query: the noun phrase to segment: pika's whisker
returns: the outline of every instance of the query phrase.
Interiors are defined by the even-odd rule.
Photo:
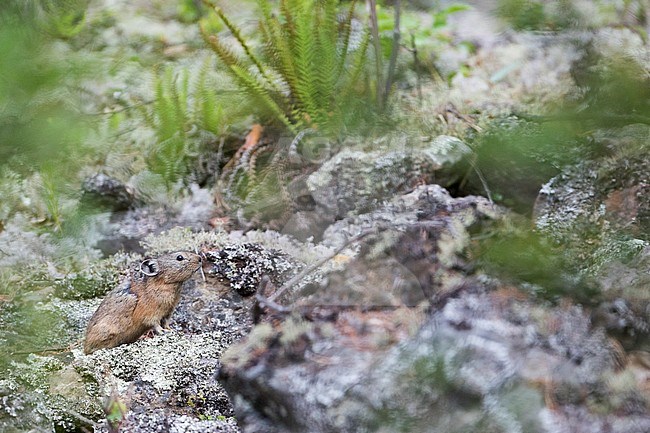
[[[204,283],[205,282],[207,281],[206,278],[203,268],[202,264],[201,263],[200,272]]]
[[[200,271],[202,278],[203,282],[207,282],[206,277],[203,268],[203,259],[207,258],[206,257],[204,252],[199,252],[199,251],[198,247],[195,246],[194,250],[197,255],[201,258],[201,262]]]

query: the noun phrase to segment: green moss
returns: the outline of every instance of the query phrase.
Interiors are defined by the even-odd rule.
[[[104,295],[118,284],[120,275],[125,273],[128,266],[132,261],[140,259],[140,255],[135,254],[118,253],[108,258],[87,264],[78,271],[68,273],[62,278],[54,281],[55,295],[62,299],[75,299],[75,300],[96,298]]]

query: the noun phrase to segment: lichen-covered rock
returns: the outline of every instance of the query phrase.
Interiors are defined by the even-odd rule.
[[[320,287],[300,288],[281,298],[282,305],[292,304],[294,313],[280,323],[281,311],[267,306],[270,322],[257,325],[249,336],[224,354],[220,377],[233,401],[243,432],[370,432],[374,431],[449,432],[483,429],[508,432],[572,430],[588,431],[593,426],[614,425],[613,432],[635,431],[641,433],[650,423],[650,417],[641,409],[650,403],[644,379],[623,380],[619,371],[627,356],[601,329],[591,327],[590,312],[579,306],[536,305],[524,290],[475,273],[464,252],[481,222],[507,217],[504,212],[481,197],[453,198],[440,186],[426,184],[374,211],[343,220],[326,232],[325,241],[338,248],[348,239],[373,227],[379,230],[362,238],[355,254],[339,258],[347,264],[342,271],[328,272]]]
[[[458,432],[482,429],[511,432],[602,431],[591,427],[610,425],[613,432],[644,432],[650,425],[650,419],[645,408],[650,397],[640,381],[620,390],[609,380],[616,375],[618,352],[602,332],[591,331],[588,316],[577,306],[556,311],[514,298],[500,290],[488,292],[485,286],[462,293],[427,319],[422,308],[402,308],[380,312],[338,311],[333,320],[307,323],[290,319],[275,329],[265,324],[247,340],[227,350],[220,376],[235,405],[236,413],[244,432],[354,432],[361,431]],[[423,324],[415,336],[409,331]]]
[[[218,416],[215,418],[207,416],[202,421],[187,415],[179,415],[171,413],[163,409],[155,409],[150,411],[146,410],[134,411],[130,411],[120,426],[121,431],[130,432],[160,432],[162,431],[172,433],[239,433],[240,431],[236,419],[232,417]]]
[[[52,430],[52,420],[51,413],[47,408],[43,394],[29,390],[22,384],[19,383],[13,378],[4,377],[0,382],[0,431],[7,432],[38,431],[45,431]]]
[[[446,136],[439,136],[425,147],[406,147],[402,150],[395,150],[367,152],[352,150],[342,150],[308,178],[307,185],[311,194],[320,207],[336,217],[344,217],[349,211],[364,212],[377,207],[384,201],[399,193],[413,188],[416,184],[432,180],[435,172],[459,162],[461,158],[469,153],[469,147],[457,138]]]
[[[289,256],[277,250],[269,250],[258,244],[250,243],[239,243],[237,244],[230,244],[217,251],[206,251],[206,257],[214,264],[209,272],[214,275],[218,275],[228,280],[232,289],[244,297],[255,293],[263,275],[268,275],[274,283],[280,283],[298,270],[299,264],[290,260]]]
[[[118,421],[124,431],[191,431],[238,432],[229,398],[214,376],[214,372],[220,365],[221,354],[224,349],[247,333],[250,326],[250,304],[210,278],[208,284],[197,284],[191,281],[184,287],[181,300],[172,317],[171,326],[172,330],[162,335],[109,349],[100,350],[86,357],[77,349],[73,350],[74,360],[71,365],[84,379],[83,384],[95,401],[102,402],[105,410],[106,396],[111,395],[127,409]],[[100,421],[98,431],[105,431],[106,425]],[[102,418],[95,415],[92,419]]]
[[[425,185],[416,188],[413,192],[397,197],[375,211],[342,220],[334,224],[325,232],[323,243],[337,247],[344,245],[347,240],[362,233],[371,233],[362,240],[358,258],[350,260],[342,271],[327,274],[326,285],[298,302],[314,305],[354,305],[362,307],[417,305],[425,301],[453,292],[467,281],[463,269],[468,265],[461,253],[468,247],[470,240],[469,230],[478,228],[482,222],[504,217],[505,211],[482,197],[452,198],[445,189],[437,185]]]
[[[535,206],[536,226],[561,242],[584,242],[587,235],[596,240],[603,231],[615,231],[634,237],[647,240],[650,232],[650,190],[650,164],[647,159],[647,151],[650,147],[650,127],[645,125],[632,125],[615,130],[599,131],[594,135],[595,145],[603,146],[610,155],[569,167],[542,187]]]
[[[227,396],[221,387],[213,378],[213,370],[219,366],[219,356],[225,344],[221,342],[222,336],[218,331],[192,335],[184,335],[178,332],[170,332],[162,336],[122,346],[115,350],[103,350],[87,357],[76,353],[75,368],[86,377],[92,377],[100,395],[108,395],[114,387],[119,397],[128,409],[128,413],[137,413],[140,420],[148,415],[152,421],[156,418],[151,409],[164,406],[171,414],[192,416],[196,419],[213,419],[232,416],[232,410]]]
[[[8,393],[1,398],[0,431],[30,431],[34,429],[41,431],[53,430],[55,426],[66,431],[72,431],[88,424],[80,420],[77,414],[82,413],[95,418],[102,412],[98,402],[86,388],[81,376],[70,366],[68,361],[55,356],[44,356],[31,354],[24,363],[14,362],[10,371],[2,383],[6,389],[0,391]]]
[[[592,160],[587,160],[566,169],[559,175],[549,181],[540,191],[535,208],[535,222],[538,229],[572,254],[577,268],[584,274],[590,276],[599,289],[603,303],[600,310],[620,300],[628,304],[635,315],[643,321],[649,321],[647,306],[650,301],[650,293],[647,289],[650,279],[647,270],[650,263],[650,165],[646,154],[650,146],[650,127],[646,125],[630,125],[619,129],[595,131],[594,136],[594,146],[600,146],[608,155]],[[610,319],[598,322],[626,341],[636,340],[640,346],[647,347],[650,336],[647,327],[632,326],[625,330]],[[621,316],[618,320],[629,321]],[[624,334],[634,332],[634,336]]]

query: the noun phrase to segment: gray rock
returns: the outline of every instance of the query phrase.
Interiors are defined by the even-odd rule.
[[[423,320],[422,310],[418,308],[395,310],[395,314],[352,311],[340,312],[333,322],[304,323],[291,319],[278,328],[255,332],[248,339],[227,352],[220,375],[234,403],[237,416],[244,432],[367,432],[390,431],[428,432],[456,432],[480,429],[509,432],[599,431],[591,426],[611,425],[613,432],[642,431],[650,420],[645,412],[631,409],[627,402],[643,396],[639,389],[618,391],[608,382],[616,369],[616,351],[602,333],[591,331],[588,317],[578,308],[557,311],[538,307],[526,301],[505,301],[498,292],[462,293],[429,318],[413,337],[396,332],[396,323],[404,325],[408,316],[416,323]],[[603,412],[585,412],[585,407],[601,404]]]
[[[120,426],[121,431],[142,432],[160,432],[162,431],[172,433],[239,433],[240,431],[236,421],[233,417],[222,417],[215,419],[196,420],[196,418],[186,415],[179,415],[171,413],[163,409],[155,409],[151,411],[130,412]]]
[[[457,138],[448,136],[438,136],[425,147],[414,147],[402,150],[396,150],[365,152],[353,150],[343,150],[328,161],[307,179],[308,188],[315,201],[326,211],[338,217],[343,217],[350,211],[363,212],[376,208],[384,201],[391,198],[396,194],[411,189],[418,183],[432,179],[435,173],[458,162],[470,152],[470,148]]]
[[[283,282],[301,266],[295,262],[292,262],[289,256],[277,250],[269,250],[258,244],[252,243],[240,243],[227,245],[219,251],[207,251],[206,255],[214,264],[209,273],[219,276],[228,280],[232,289],[243,296],[252,295],[257,289],[263,275],[273,276],[273,282],[279,285]]]
[[[83,195],[82,199],[88,202],[89,205],[101,207],[109,210],[116,211],[125,210],[131,207],[136,202],[133,189],[116,179],[101,173],[99,173],[85,179],[82,185]]]
[[[619,347],[600,329],[592,329],[589,312],[578,306],[556,307],[532,303],[522,289],[472,273],[463,253],[470,241],[469,232],[483,222],[506,215],[483,198],[469,197],[455,199],[439,186],[426,184],[374,211],[341,221],[325,235],[332,246],[341,246],[347,239],[374,225],[381,229],[361,241],[357,256],[350,259],[343,270],[327,274],[323,285],[310,293],[292,292],[294,313],[281,324],[276,313],[269,312],[273,325],[261,322],[247,338],[225,351],[219,375],[234,404],[236,416],[244,432],[377,432],[381,431],[446,432],[482,430],[512,432],[594,431],[595,426],[611,425],[614,432],[624,432],[632,426],[645,426],[650,420],[643,408],[649,397],[642,381],[621,386]]]
[[[195,185],[191,185],[191,194],[175,202],[164,205],[159,203],[146,205],[111,214],[110,221],[105,222],[96,229],[101,233],[101,237],[96,246],[106,255],[114,254],[122,250],[126,251],[143,252],[139,242],[148,235],[157,234],[176,227],[181,227],[198,231],[207,229],[209,220],[215,208],[211,194],[207,189],[202,189]]]

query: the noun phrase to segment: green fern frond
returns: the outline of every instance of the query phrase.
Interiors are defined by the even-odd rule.
[[[343,39],[340,53],[339,62],[337,69],[337,74],[340,76],[343,71],[346,61],[348,54],[349,45],[352,28],[352,22],[356,5],[356,0],[352,0],[346,16],[343,22],[341,31],[343,36]]]
[[[254,96],[259,98],[268,109],[286,126],[293,132],[295,132],[295,127],[286,115],[284,111],[273,98],[267,88],[263,87],[258,80],[253,77],[249,72],[240,67],[235,65],[230,68],[233,73],[240,83],[243,89],[250,93]]]
[[[158,140],[163,141],[169,139],[176,131],[176,127],[175,110],[174,105],[168,94],[166,83],[170,82],[171,76],[171,69],[166,69],[164,77],[158,77],[155,82],[155,96],[153,106],[153,111],[156,117],[152,117],[152,126],[154,126]]]
[[[297,79],[293,56],[286,36],[285,31],[279,21],[276,17],[271,16],[268,21],[261,22],[260,26],[263,30],[264,34],[269,37],[269,41],[265,45],[266,51],[268,56],[271,60],[272,65],[277,69],[293,93],[295,89]]]
[[[348,84],[344,90],[344,96],[348,97],[353,90],[355,86],[367,65],[367,54],[370,41],[370,32],[366,31],[358,48],[352,57],[352,65],[347,82]]]
[[[188,83],[189,76],[187,71],[183,71],[180,80],[172,73],[171,69],[168,69],[168,91],[170,95],[170,105],[173,110],[174,125],[177,133],[179,133],[184,136],[187,119],[186,113],[187,111],[187,98],[189,82]],[[180,81],[179,85],[176,81]]]
[[[352,23],[357,2],[353,0],[340,21],[338,15],[339,0],[280,0],[276,7],[272,1],[257,0],[259,15],[259,29],[262,41],[262,54],[258,57],[245,41],[239,28],[229,20],[218,7],[215,11],[242,48],[246,55],[236,55],[216,36],[210,36],[202,29],[203,36],[213,50],[226,66],[226,70],[241,88],[268,113],[272,115],[293,132],[305,127],[316,128],[327,134],[339,134],[348,122],[347,115],[365,105],[369,113],[377,101],[375,96],[367,97],[368,86],[363,85],[369,78],[367,67],[368,59],[369,32],[365,31],[361,46],[351,51]]]
[[[201,24],[201,33],[205,41],[209,46],[217,55],[221,61],[229,67],[235,65],[240,65],[243,63],[241,59],[215,35],[209,35],[203,26]]]
[[[201,128],[217,136],[222,134],[226,124],[225,111],[223,104],[219,102],[217,94],[209,85],[208,80],[208,75],[212,62],[206,61],[200,69],[194,91],[194,113],[197,113],[198,120]]]
[[[296,29],[295,28],[295,24],[292,12],[292,10],[295,10],[296,5],[291,3],[295,3],[288,0],[280,0],[280,10],[282,15],[286,21],[285,28],[285,32],[287,40],[291,41],[295,36]]]
[[[234,53],[214,35],[207,35],[202,28],[203,36],[213,50],[226,66],[226,70],[240,86],[241,88],[254,98],[259,98],[265,107],[271,111],[282,123],[288,126],[292,124],[279,104],[273,97],[272,94],[279,95],[280,91],[276,83],[273,86],[273,91],[270,92],[268,83],[273,83],[273,81],[269,76],[263,77],[262,80],[249,72],[245,66],[243,60]],[[223,22],[230,27],[235,28],[233,24],[227,18]],[[288,104],[288,101],[283,101],[284,104]]]
[[[143,107],[145,118],[154,131],[156,140],[149,147],[145,157],[150,172],[160,174],[169,188],[189,173],[195,159],[200,154],[202,146],[208,144],[204,139],[205,135],[188,136],[187,132],[190,125],[217,135],[222,133],[226,120],[224,103],[214,91],[214,86],[209,85],[208,76],[210,63],[206,63],[200,70],[197,80],[190,84],[190,73],[185,69],[176,74],[170,66],[156,75],[154,83],[154,100],[152,104]]]
[[[337,74],[338,55],[337,51],[338,33],[338,25],[336,19],[336,4],[331,1],[318,1],[315,15],[316,23],[316,37],[317,51],[319,54],[318,67],[314,69],[314,82],[316,86],[317,99],[319,102],[319,122],[325,124],[330,122],[330,109],[332,105],[332,101],[338,96],[333,90],[337,88],[338,77]]]
[[[304,9],[297,12],[295,21],[296,29],[296,37],[294,43],[293,52],[295,60],[297,78],[295,99],[298,107],[311,117],[315,116],[318,110],[318,98],[313,81],[315,64],[316,42],[315,44],[314,30],[316,22],[314,13],[308,12],[311,8],[305,7]]]
[[[243,37],[239,28],[233,24],[220,8],[215,6],[214,9],[219,17],[230,31],[244,51],[249,60],[255,65],[261,74],[271,86],[274,86],[274,82],[270,79],[265,67],[259,59],[252,52]]]

